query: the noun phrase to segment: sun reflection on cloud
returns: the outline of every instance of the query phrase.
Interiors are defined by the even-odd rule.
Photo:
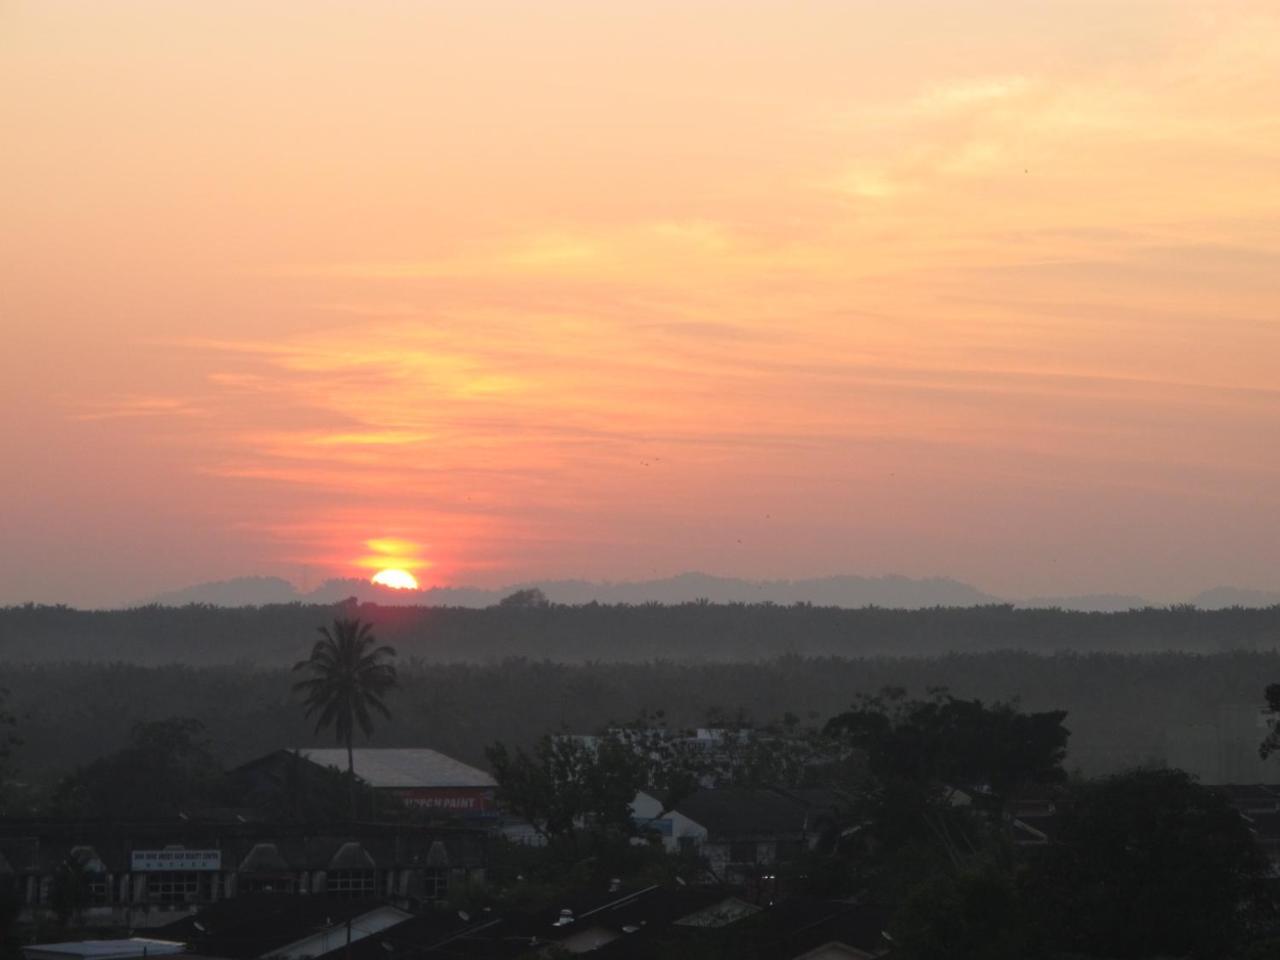
[[[424,550],[423,545],[403,539],[387,537],[366,540],[364,545],[369,552],[355,560],[355,565],[360,568],[378,571],[395,570],[410,574],[431,568],[433,564],[423,556]]]

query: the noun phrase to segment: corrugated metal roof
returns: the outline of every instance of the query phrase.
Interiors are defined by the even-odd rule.
[[[496,785],[496,781],[487,773],[433,750],[425,748],[358,748],[353,751],[354,770],[357,776],[371,787],[379,788],[452,787],[488,787]],[[345,771],[347,767],[346,748],[300,748],[297,752],[312,762]]]
[[[128,958],[182,954],[185,950],[185,943],[137,937],[127,939],[105,940],[90,940],[30,945],[22,948],[26,957],[40,957],[98,958],[104,960],[111,958]]]

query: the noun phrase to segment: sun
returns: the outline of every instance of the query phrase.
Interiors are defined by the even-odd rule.
[[[375,574],[371,579],[371,583],[397,590],[419,590],[419,584],[416,578],[406,570],[400,569],[384,569]]]

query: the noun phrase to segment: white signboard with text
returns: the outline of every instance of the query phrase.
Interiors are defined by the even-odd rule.
[[[217,871],[221,869],[221,851],[216,849],[193,850],[183,849],[163,849],[159,850],[133,850],[131,862],[133,872],[160,871]]]

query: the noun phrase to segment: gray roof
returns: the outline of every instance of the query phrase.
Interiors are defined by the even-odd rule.
[[[497,782],[486,772],[428,748],[357,748],[352,752],[356,776],[373,788],[472,787],[493,787]],[[345,771],[347,767],[346,748],[300,748],[297,752],[314,763]]]
[[[261,842],[254,845],[241,863],[239,869],[243,873],[290,873],[290,865],[280,853],[276,843]]]
[[[366,870],[375,869],[377,865],[373,858],[361,844],[355,841],[348,841],[342,845],[334,855],[328,866],[329,870]]]
[[[24,946],[23,950],[27,957],[43,958],[58,957],[110,960],[114,958],[127,958],[179,954],[185,952],[185,943],[137,937],[127,939],[105,940],[86,940]]]
[[[801,835],[812,829],[817,818],[831,807],[830,791],[789,791],[773,788],[727,787],[697,791],[675,806],[676,811],[706,828],[713,839],[738,838],[794,834]]]

